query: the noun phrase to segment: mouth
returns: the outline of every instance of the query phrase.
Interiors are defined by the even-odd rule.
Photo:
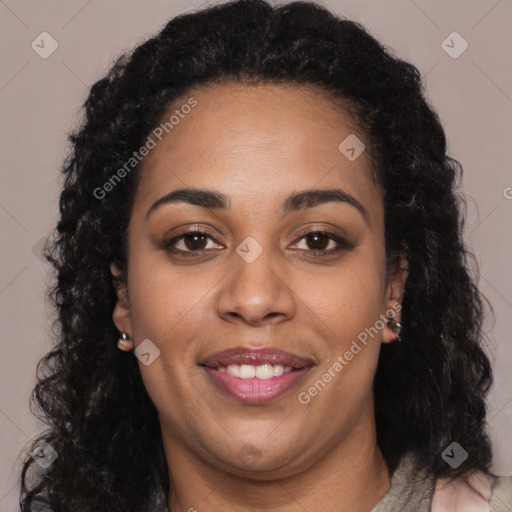
[[[257,405],[263,404],[275,399],[297,385],[316,364],[314,360],[277,349],[268,348],[258,349],[250,349],[241,347],[214,353],[200,363],[216,388],[238,401],[246,404]]]

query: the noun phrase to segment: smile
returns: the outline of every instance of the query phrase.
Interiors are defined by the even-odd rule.
[[[269,379],[282,376],[285,373],[291,372],[293,368],[290,366],[285,366],[278,364],[273,365],[269,363],[264,363],[256,366],[245,364],[242,365],[232,364],[226,367],[222,366],[217,367],[217,371],[223,372],[227,371],[228,374],[243,379],[257,378],[263,380]]]
[[[218,390],[240,402],[251,405],[260,405],[272,401],[297,385],[312,368],[316,363],[310,359],[276,349],[254,349],[238,348],[216,353],[205,359],[201,364],[209,377],[211,382]]]

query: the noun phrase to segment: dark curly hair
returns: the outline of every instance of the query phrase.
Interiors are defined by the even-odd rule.
[[[411,449],[432,476],[458,477],[476,469],[489,473],[492,458],[491,445],[486,432],[486,397],[492,382],[491,365],[482,347],[483,298],[471,273],[475,258],[463,241],[465,197],[457,190],[463,170],[459,162],[446,155],[446,138],[438,116],[425,98],[419,70],[374,39],[359,23],[338,17],[312,2],[295,2],[275,7],[263,0],[237,0],[173,18],[154,36],[119,58],[104,77],[94,84],[85,103],[85,116],[79,128],[68,137],[73,147],[63,166],[64,182],[60,200],[60,220],[44,254],[56,270],[56,283],[48,293],[58,313],[55,347],[40,361],[30,406],[37,405],[36,414],[50,427],[30,445],[30,453],[44,440],[58,453],[58,460],[42,472],[27,454],[21,476],[21,511],[47,510],[77,512],[122,511],[141,512],[163,508],[170,490],[157,410],[146,392],[135,357],[117,350],[118,333],[111,316],[117,297],[109,266],[114,261],[126,276],[127,260],[126,235],[141,165],[137,166],[100,200],[93,194],[138,150],[172,104],[197,85],[236,81],[252,84],[267,83],[315,86],[350,112],[367,138],[376,178],[384,193],[387,268],[405,254],[409,267],[402,305],[402,344],[383,344],[374,381],[378,444],[389,466],[395,468],[403,454]],[[444,449],[455,440],[470,454],[460,467],[454,470],[440,457]]]

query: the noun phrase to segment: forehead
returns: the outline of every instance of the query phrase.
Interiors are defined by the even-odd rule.
[[[214,188],[234,198],[232,204],[242,201],[248,206],[253,196],[260,209],[263,196],[277,201],[293,190],[338,187],[355,196],[369,210],[382,200],[380,189],[373,183],[371,162],[366,150],[355,159],[347,158],[346,148],[355,144],[358,151],[367,142],[350,115],[330,100],[324,91],[313,86],[303,86],[267,84],[251,85],[236,83],[226,83],[204,86],[192,89],[170,107],[162,118],[166,122],[173,116],[173,128],[163,132],[162,138],[144,159],[136,204],[146,204],[175,189],[186,187]],[[182,108],[190,103],[190,97],[198,103],[192,108]]]

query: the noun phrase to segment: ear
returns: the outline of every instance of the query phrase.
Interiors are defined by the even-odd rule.
[[[391,322],[386,324],[383,330],[382,337],[382,343],[389,343],[397,340],[397,335],[392,328],[395,322],[401,322],[401,316],[402,302],[405,284],[408,274],[408,262],[404,254],[399,254],[391,266],[389,273],[385,296],[386,312],[384,312],[384,316],[388,313],[392,312],[394,316]]]
[[[111,263],[110,268],[113,278],[114,286],[116,290],[117,301],[112,314],[113,321],[117,328],[121,332],[126,332],[132,339],[132,329],[130,313],[129,299],[127,293],[126,282],[121,279],[122,272],[118,268],[115,263]]]

